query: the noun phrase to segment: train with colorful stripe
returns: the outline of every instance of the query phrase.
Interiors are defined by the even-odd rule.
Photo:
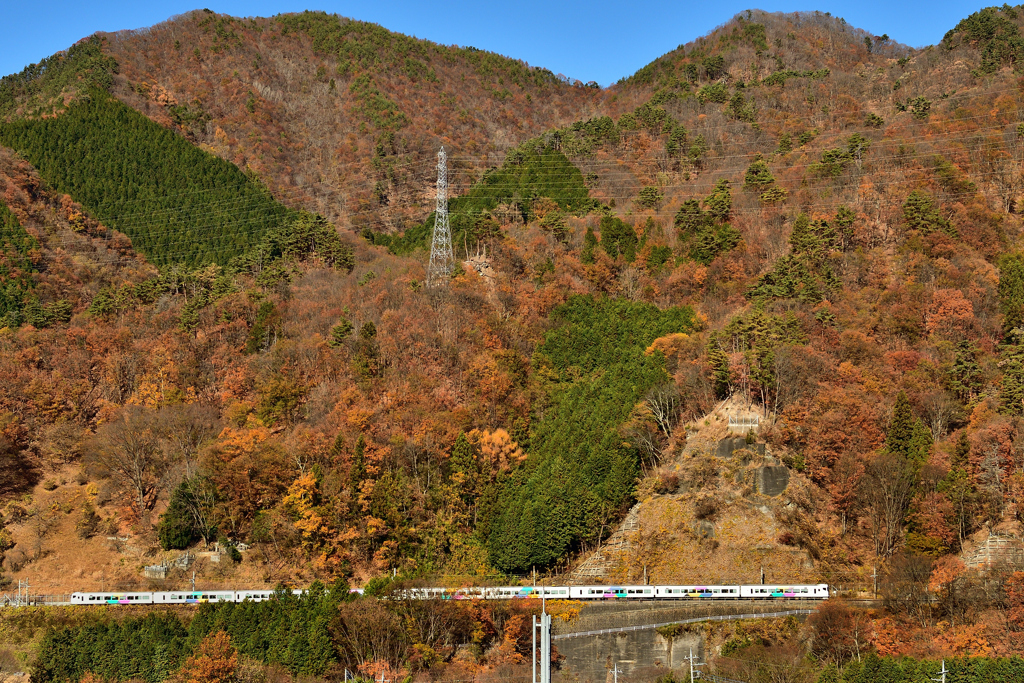
[[[508,599],[532,597],[550,599],[593,600],[682,600],[705,599],[789,599],[820,600],[829,598],[828,584],[800,585],[757,585],[635,585],[613,586],[606,585],[574,586],[486,587],[471,587],[455,589],[435,588],[409,588],[396,591],[395,597],[419,599]]]
[[[71,604],[105,605],[189,604],[250,601],[259,602],[275,597],[275,591],[270,589],[258,590],[231,591],[223,590],[195,591],[169,591],[159,592],[149,591],[127,592],[76,592],[71,595]],[[304,591],[298,590],[290,591],[297,595]]]
[[[459,588],[413,587],[396,589],[390,596],[395,599],[494,600],[537,598],[556,600],[609,600],[780,599],[821,600],[829,598],[828,584],[796,585],[756,585],[635,585],[613,586],[594,585],[588,586],[531,586],[467,587]],[[218,590],[202,591],[124,592],[74,593],[71,597],[71,604],[135,605],[140,604],[186,604],[253,601],[257,602],[275,598],[275,590],[258,590],[228,591]],[[300,595],[302,590],[292,590],[293,594]],[[359,588],[352,592],[363,593]]]

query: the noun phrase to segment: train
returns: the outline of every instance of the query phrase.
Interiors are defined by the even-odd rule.
[[[790,599],[821,600],[829,598],[829,588],[827,584],[797,585],[793,584],[757,585],[626,585],[496,587],[474,587],[454,589],[436,588],[409,588],[396,591],[395,597],[418,599],[496,599],[533,598],[584,600],[682,600],[705,599]]]
[[[222,590],[196,591],[164,591],[158,592],[150,591],[128,592],[76,592],[71,595],[70,604],[96,605],[101,604],[111,605],[188,604],[253,601],[259,602],[271,599],[276,595],[274,589],[230,591]],[[291,592],[297,595],[304,591],[294,590]]]
[[[526,586],[472,587],[456,588],[418,587],[398,589],[391,594],[395,599],[490,600],[537,598],[556,600],[665,600],[782,599],[823,600],[829,598],[829,586],[825,584],[798,585],[794,584],[754,585],[657,585]],[[71,594],[71,604],[141,605],[150,604],[190,604],[251,601],[258,602],[275,597],[274,589],[233,591],[219,590],[200,591],[78,592]],[[303,590],[292,590],[292,594],[301,595]],[[356,593],[362,593],[362,589],[352,589]]]

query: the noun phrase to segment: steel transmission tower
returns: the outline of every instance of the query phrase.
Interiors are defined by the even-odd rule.
[[[446,156],[443,146],[438,154],[438,166],[437,193],[435,217],[430,259],[427,276],[427,286],[432,287],[446,283],[453,273],[455,264],[452,245],[452,240],[448,213],[447,190],[447,175]]]

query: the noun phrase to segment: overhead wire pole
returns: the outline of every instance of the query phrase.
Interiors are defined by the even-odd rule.
[[[454,258],[448,212],[447,189],[447,160],[443,145],[438,154],[437,177],[437,191],[435,217],[435,223],[432,237],[431,252],[427,275],[427,287],[434,287],[447,282],[454,270]]]
[[[536,615],[533,615],[532,622],[532,672],[531,683],[537,683],[537,624],[538,620]]]
[[[691,647],[689,651],[689,656],[685,658],[689,663],[689,673],[690,683],[694,683],[699,678],[701,678],[701,673],[699,670],[695,671],[695,667],[700,667],[706,664],[702,662],[695,662],[696,659],[699,659],[699,654],[695,656]]]

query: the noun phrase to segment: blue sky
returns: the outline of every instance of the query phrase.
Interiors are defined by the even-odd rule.
[[[915,47],[934,44],[962,18],[988,4],[998,4],[909,0],[822,0],[815,5],[780,2],[755,3],[751,0],[708,2],[670,2],[651,0],[594,0],[587,2],[560,0],[515,0],[507,2],[451,0],[433,3],[410,0],[206,0],[208,9],[237,16],[265,16],[308,9],[323,10],[383,25],[389,29],[446,44],[470,45],[514,57],[582,81],[595,80],[604,86],[630,74],[657,57],[713,29],[744,9],[757,8],[769,11],[827,11],[877,35],[886,33],[893,39]],[[113,0],[54,0],[40,5],[22,0],[0,0],[4,39],[0,46],[0,75],[13,73],[95,32],[147,27],[183,12],[203,7],[198,0],[156,2]]]

